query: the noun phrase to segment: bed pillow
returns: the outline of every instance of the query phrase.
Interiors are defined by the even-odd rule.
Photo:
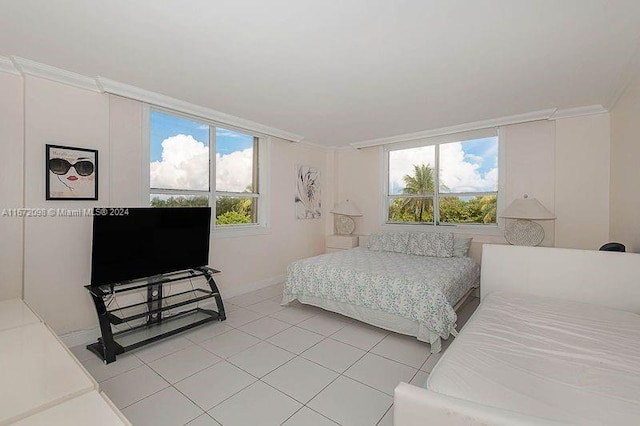
[[[454,237],[453,246],[453,257],[468,257],[468,253],[472,239],[470,238]]]
[[[429,232],[421,232],[417,233],[411,233],[408,242],[407,254],[435,257],[452,257],[453,255],[454,240],[453,233]]]
[[[379,251],[381,250],[382,242],[382,234],[376,233],[372,234],[370,234],[368,241],[368,246],[366,247],[370,250],[375,251]]]
[[[409,237],[409,233],[395,232],[390,232],[382,234],[381,245],[381,251],[401,253],[406,253],[408,244]]]
[[[385,233],[374,233],[369,236],[368,249],[374,251],[382,251],[402,253],[406,253],[409,237],[409,233],[395,232],[387,232]]]

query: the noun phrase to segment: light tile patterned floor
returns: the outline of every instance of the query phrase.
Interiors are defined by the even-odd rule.
[[[440,356],[429,354],[429,345],[410,337],[388,332],[330,312],[296,303],[284,308],[278,304],[282,284],[226,300],[228,320],[221,323],[212,323],[122,356],[114,363],[106,365],[80,346],[71,349],[98,382],[100,386],[135,426],[200,426],[341,425],[385,426],[393,424],[393,389],[401,380],[421,387]],[[458,323],[462,326],[478,306],[478,298],[472,298],[458,313]],[[442,342],[445,350],[450,341]]]

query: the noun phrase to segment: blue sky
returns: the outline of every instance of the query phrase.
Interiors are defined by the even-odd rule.
[[[482,176],[483,175],[492,169],[498,167],[498,138],[494,136],[485,138],[470,140],[462,142],[462,146],[468,161],[480,166],[478,170]],[[473,156],[481,157],[484,160],[480,162],[473,161]]]
[[[151,111],[151,145],[150,158],[151,162],[157,161],[161,161],[162,149],[161,143],[166,139],[179,134],[190,135],[198,141],[204,143],[205,146],[209,146],[209,128],[207,124],[198,122],[180,117],[170,115],[155,111]],[[253,136],[221,128],[217,128],[216,135],[216,153],[223,155],[253,147]]]

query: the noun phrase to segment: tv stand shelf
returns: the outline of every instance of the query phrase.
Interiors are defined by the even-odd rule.
[[[137,319],[144,318],[150,314],[154,314],[211,298],[219,294],[202,289],[194,289],[168,296],[162,298],[161,302],[157,303],[157,307],[149,309],[148,302],[144,302],[109,311],[108,313],[111,324],[117,325]]]
[[[97,342],[86,347],[97,355],[107,364],[116,361],[116,356],[128,351],[212,321],[224,321],[226,317],[222,300],[212,275],[221,271],[206,267],[202,267],[128,282],[97,287],[85,286],[92,296],[97,312],[102,335]],[[212,290],[196,288],[170,295],[163,295],[163,285],[184,280],[190,280],[195,277],[204,277]],[[139,290],[147,288],[147,301],[109,310],[110,300],[118,293]],[[212,298],[216,300],[217,310],[206,309],[199,307],[188,309],[189,305]],[[146,318],[145,323],[114,332],[111,325],[118,325]],[[182,307],[186,309],[174,314],[169,311]]]

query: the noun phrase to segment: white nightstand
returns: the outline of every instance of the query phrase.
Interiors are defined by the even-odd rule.
[[[358,235],[339,235],[335,234],[326,237],[326,252],[333,252],[341,250],[350,249],[358,246],[359,242],[359,238]]]

